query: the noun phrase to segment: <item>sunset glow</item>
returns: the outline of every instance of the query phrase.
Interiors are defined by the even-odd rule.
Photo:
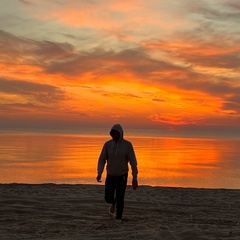
[[[240,130],[240,56],[239,14],[240,6],[235,0],[190,1],[145,0],[121,1],[114,0],[90,1],[86,0],[78,1],[18,0],[14,1],[0,1],[0,48],[0,123],[1,129],[16,127],[57,127],[61,128],[82,127],[109,127],[114,123],[119,122],[125,127],[171,129],[211,129]]]

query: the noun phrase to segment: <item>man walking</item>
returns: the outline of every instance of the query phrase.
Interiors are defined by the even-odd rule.
[[[110,216],[114,216],[116,209],[116,221],[121,222],[124,206],[124,199],[127,182],[128,174],[128,162],[131,166],[132,172],[132,186],[135,191],[138,186],[137,175],[138,173],[136,156],[131,142],[128,141],[123,138],[123,130],[121,124],[115,124],[111,129],[110,134],[112,139],[106,142],[103,147],[101,153],[99,157],[97,170],[98,174],[96,178],[98,182],[100,182],[105,165],[107,162],[106,172],[107,170],[107,176],[105,182],[105,201],[110,204],[109,211]]]

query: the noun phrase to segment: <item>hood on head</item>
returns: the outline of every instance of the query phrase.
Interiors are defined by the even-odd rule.
[[[114,130],[118,131],[120,134],[120,139],[124,138],[123,137],[123,130],[121,125],[120,124],[116,124],[112,126],[114,127],[111,128],[110,134],[111,136],[111,131]]]

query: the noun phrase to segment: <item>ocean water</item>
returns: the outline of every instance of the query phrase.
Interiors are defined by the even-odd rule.
[[[240,189],[240,163],[239,159],[240,153],[240,139],[236,138],[193,137],[169,136],[160,137],[154,134],[142,135],[132,132],[125,138],[132,142],[138,160],[139,176],[139,185],[183,187],[214,188]],[[98,158],[104,142],[110,139],[107,132],[102,131],[101,133],[94,131],[89,134],[86,132],[78,134],[48,133],[4,133],[0,134],[0,183],[55,183],[78,184],[98,184],[95,179],[97,173],[96,168]],[[131,184],[131,171],[130,169],[128,183]],[[103,181],[99,184],[104,184],[105,173],[103,173]]]

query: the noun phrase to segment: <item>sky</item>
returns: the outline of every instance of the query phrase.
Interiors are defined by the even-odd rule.
[[[240,1],[234,0],[85,0],[0,0],[0,128],[59,128],[66,129],[74,127],[108,127],[115,123],[131,128],[147,128],[171,130],[208,130],[240,131]]]

